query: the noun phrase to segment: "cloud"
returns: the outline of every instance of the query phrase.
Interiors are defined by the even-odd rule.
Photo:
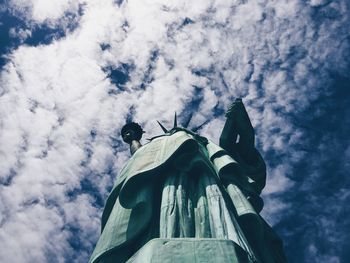
[[[309,155],[315,142],[321,142],[317,152],[326,152],[326,144],[333,141],[327,137],[318,137],[306,126],[309,119],[322,116],[322,110],[333,106],[319,101],[334,93],[332,75],[348,76],[349,60],[349,4],[345,1],[203,1],[199,4],[187,1],[139,1],[133,0],[116,3],[112,1],[23,1],[13,0],[7,3],[15,15],[23,17],[30,29],[36,27],[63,28],[63,35],[46,42],[39,37],[35,44],[28,42],[7,52],[8,61],[0,74],[0,168],[1,227],[0,242],[5,249],[0,254],[0,261],[23,262],[73,262],[86,262],[97,239],[102,206],[117,173],[128,158],[128,148],[120,141],[119,132],[126,119],[132,117],[143,125],[146,139],[160,133],[155,120],[160,120],[170,127],[175,110],[182,122],[193,112],[191,126],[197,126],[209,120],[200,132],[217,142],[224,122],[223,113],[235,97],[243,97],[257,134],[257,145],[267,161],[269,174],[268,184],[264,194],[266,205],[264,214],[286,238],[295,227],[286,225],[293,215],[290,211],[298,201],[294,191],[313,188],[313,183],[323,176],[319,169],[311,169],[329,160],[330,155]],[[310,255],[322,253],[313,240],[304,240]],[[24,39],[31,35],[23,26],[12,30],[15,35]],[[326,203],[332,208],[337,199],[346,200],[346,190]],[[299,173],[306,172],[311,181],[302,184]],[[335,143],[333,154],[349,151]],[[316,164],[304,170],[298,169],[306,161]],[[335,259],[338,250],[320,256]],[[322,208],[314,202],[310,206],[318,213]],[[306,227],[302,219],[310,220],[310,214],[297,221]],[[74,30],[70,30],[68,21],[74,21]],[[340,230],[330,220],[330,229]],[[318,197],[319,193],[314,190],[310,198]],[[322,220],[328,219],[331,214],[325,214]],[[338,244],[343,239],[329,243]]]
[[[85,1],[74,1],[62,0],[64,1],[54,0],[49,2],[42,0],[32,0],[28,1],[18,0],[8,0],[8,7],[23,17],[28,21],[31,21],[38,24],[49,23],[52,25],[59,22],[62,22],[62,18],[67,12],[72,13],[78,12],[80,3],[81,5]]]

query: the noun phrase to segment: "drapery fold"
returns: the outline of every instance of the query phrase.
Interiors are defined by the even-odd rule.
[[[120,255],[119,260],[113,262],[125,262],[123,255],[131,256],[142,244],[148,242],[147,238],[162,237],[204,237],[231,239],[249,253],[253,253],[239,226],[238,217],[250,215],[257,217],[262,207],[259,194],[264,184],[265,164],[257,162],[255,167],[248,169],[230,156],[222,148],[210,141],[204,144],[197,141],[195,137],[184,131],[177,131],[157,138],[140,148],[130,159],[118,176],[116,183],[106,203],[102,218],[102,230],[100,238],[91,257],[89,262],[108,262],[112,254]],[[157,236],[152,236],[150,229],[155,220],[159,220],[155,226],[159,228]],[[253,207],[257,202],[261,207]]]

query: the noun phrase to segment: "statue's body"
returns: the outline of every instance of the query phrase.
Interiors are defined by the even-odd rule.
[[[265,184],[266,174],[266,167],[260,155],[254,147],[254,132],[241,100],[237,100],[228,111],[227,120],[220,139],[220,146],[184,128],[176,127],[141,147],[137,141],[141,138],[142,130],[135,131],[124,129],[122,138],[131,145],[132,156],[120,173],[113,189],[106,203],[102,218],[102,233],[89,262],[126,262],[129,258],[131,262],[159,262],[154,258],[163,256],[150,256],[150,254],[162,251],[160,247],[168,242],[174,244],[171,251],[178,249],[180,254],[182,250],[186,256],[182,255],[181,262],[186,258],[199,258],[198,253],[204,255],[217,246],[219,250],[224,248],[230,252],[222,262],[285,262],[281,241],[263,219],[258,215],[264,204],[259,196]],[[228,239],[234,246],[230,248],[219,243]],[[217,258],[207,258],[203,262],[220,262]],[[143,246],[148,247],[147,253],[142,251],[132,257]],[[196,251],[193,255],[187,244],[192,244]],[[157,239],[165,241],[152,244],[146,242]],[[240,138],[236,144],[238,134]],[[148,255],[147,261],[144,255]]]

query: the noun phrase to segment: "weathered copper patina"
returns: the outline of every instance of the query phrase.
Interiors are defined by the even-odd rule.
[[[168,262],[192,262],[286,262],[281,241],[271,228],[259,214],[264,206],[260,194],[265,185],[266,177],[266,166],[261,156],[254,146],[254,131],[242,101],[238,99],[230,107],[226,115],[227,119],[221,135],[219,145],[189,130],[178,126],[175,120],[174,128],[168,131],[164,128],[164,134],[156,137],[143,146],[139,143],[142,133],[142,128],[133,123],[124,126],[122,133],[124,141],[130,144],[132,156],[118,176],[114,187],[106,203],[102,218],[102,232],[89,262]]]

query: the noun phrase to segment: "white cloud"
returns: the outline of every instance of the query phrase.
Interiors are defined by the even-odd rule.
[[[10,0],[9,3],[10,7],[16,12],[20,14],[28,20],[39,24],[46,23],[53,25],[67,12],[75,13],[79,10],[79,5],[86,1],[75,0],[77,1],[63,0],[53,0],[49,1],[41,0]]]
[[[312,245],[308,246],[306,250],[308,255],[310,258],[311,259],[317,262],[324,263],[337,263],[341,262],[340,258],[336,256],[322,255],[323,254],[319,251],[315,245],[316,244],[310,244]]]
[[[68,255],[78,262],[86,261],[89,251],[79,257],[69,243],[71,232],[64,227],[71,224],[80,229],[79,235],[85,240],[84,248],[91,249],[97,238],[101,208],[93,206],[94,198],[85,193],[72,198],[66,195],[72,191],[78,192],[84,179],[88,180],[104,199],[114,180],[106,170],[109,166],[115,173],[128,157],[126,145],[114,158],[110,137],[116,137],[132,106],[135,120],[144,124],[147,139],[161,131],[154,120],[163,120],[170,126],[175,110],[179,113],[191,110],[188,105],[195,99],[202,98],[192,120],[193,127],[211,119],[201,132],[217,142],[225,117],[213,118],[213,107],[227,108],[235,96],[244,97],[263,152],[277,151],[283,164],[269,167],[269,179],[265,194],[267,201],[265,213],[273,224],[279,221],[278,215],[290,206],[271,196],[291,188],[293,183],[289,177],[293,165],[306,155],[299,147],[305,132],[288,118],[288,114],[301,112],[312,104],[326,89],[328,70],[343,73],[348,61],[341,59],[347,54],[349,33],[342,29],[350,19],[344,0],[329,6],[339,14],[336,19],[315,20],[311,15],[313,6],[321,5],[322,0],[305,3],[301,1],[203,1],[199,3],[184,1],[125,1],[119,7],[111,1],[25,1],[11,0],[11,7],[23,14],[29,22],[54,26],[61,24],[67,12],[78,13],[79,4],[86,4],[77,28],[64,37],[45,46],[21,46],[9,55],[10,60],[1,73],[0,89],[0,179],[8,183],[0,186],[1,208],[2,212],[0,242],[5,248],[0,254],[0,261],[7,261],[20,251],[29,252],[18,255],[17,262],[45,262],[47,254],[55,251],[59,263]],[[110,66],[117,68],[123,63],[130,65],[129,80],[116,95],[108,95],[109,91],[118,89],[109,80],[102,68]],[[105,51],[100,48],[101,43],[111,45]],[[335,32],[340,31],[345,35],[340,39]],[[92,139],[91,130],[97,134]]]
[[[18,38],[22,44],[28,37],[30,37],[32,32],[28,29],[16,28],[11,28],[9,31],[9,36],[12,38]]]

